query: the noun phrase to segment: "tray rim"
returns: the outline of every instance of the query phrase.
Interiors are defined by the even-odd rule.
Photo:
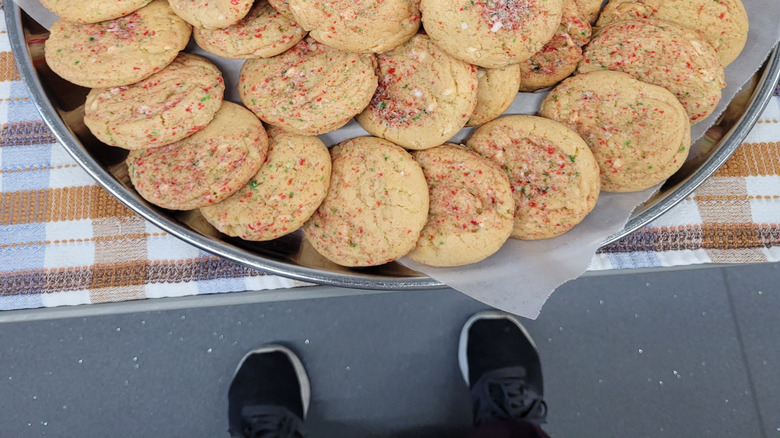
[[[69,154],[96,182],[127,207],[166,232],[200,249],[248,267],[295,280],[340,287],[376,290],[413,290],[446,288],[445,284],[422,274],[418,277],[360,276],[344,272],[328,271],[280,262],[201,234],[161,215],[148,205],[139,202],[130,195],[128,190],[94,159],[87,152],[61,118],[49,100],[38,75],[24,41],[22,23],[22,9],[14,2],[8,2],[3,5],[9,40],[19,73],[42,119]],[[663,214],[685,198],[723,165],[748,134],[772,97],[775,86],[780,78],[780,42],[769,55],[765,69],[750,97],[747,109],[718,143],[715,151],[704,162],[699,169],[654,203],[632,214],[623,230],[609,236],[600,245],[608,245],[630,234]]]

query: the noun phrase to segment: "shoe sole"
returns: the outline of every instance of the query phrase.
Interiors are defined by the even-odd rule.
[[[289,348],[279,344],[269,344],[248,352],[240,361],[233,375],[234,378],[248,357],[256,353],[261,353],[280,352],[286,355],[293,365],[296,375],[299,381],[300,392],[303,408],[303,421],[306,418],[310,402],[311,394],[310,382],[303,364],[298,356]]]
[[[474,323],[479,320],[490,319],[504,319],[509,321],[517,326],[530,342],[534,349],[539,351],[533,339],[517,317],[507,313],[495,310],[485,310],[477,313],[471,316],[466,322],[461,330],[459,341],[458,354],[458,363],[466,385],[470,388],[469,374],[469,370],[467,358],[467,352],[468,334],[469,330]]]

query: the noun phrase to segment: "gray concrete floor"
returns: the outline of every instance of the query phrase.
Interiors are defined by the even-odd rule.
[[[313,399],[308,424],[312,437],[462,437],[469,425],[469,399],[456,364],[457,334],[468,316],[486,306],[449,289],[236,305],[1,324],[0,334],[0,437],[76,436],[150,437],[226,437],[226,391],[236,364],[247,350],[271,341],[284,341],[301,354],[312,380]],[[589,277],[570,282],[554,293],[537,320],[525,323],[541,350],[549,412],[547,430],[553,437],[780,437],[780,264],[763,265]]]

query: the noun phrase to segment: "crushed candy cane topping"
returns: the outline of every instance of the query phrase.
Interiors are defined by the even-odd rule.
[[[502,29],[510,30],[514,31],[525,26],[528,21],[532,20],[535,14],[533,11],[534,0],[479,0],[477,3],[482,5],[482,14],[490,26],[491,32],[497,32]]]

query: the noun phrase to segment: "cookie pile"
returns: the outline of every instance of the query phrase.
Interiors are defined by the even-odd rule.
[[[457,266],[480,261],[497,252],[509,238],[532,240],[557,237],[580,223],[596,205],[600,191],[631,192],[655,186],[678,170],[689,154],[691,125],[712,114],[724,85],[724,69],[744,48],[749,21],[740,0],[611,0],[601,12],[602,0],[123,0],[114,2],[41,0],[42,4],[61,17],[52,27],[44,51],[50,69],[71,82],[91,89],[84,105],[84,122],[101,143],[130,150],[126,161],[131,182],[145,200],[169,210],[198,210],[219,232],[249,240],[272,240],[301,229],[310,245],[330,261],[345,266],[375,266],[406,256],[431,266]],[[237,85],[242,105],[223,100],[225,88],[221,70],[207,59],[183,51],[192,37],[202,49],[224,58],[245,59]],[[503,115],[520,93],[551,88],[536,116]],[[349,139],[329,149],[317,136],[338,129],[354,118],[372,136]],[[477,126],[462,146],[447,142],[465,126]]]

